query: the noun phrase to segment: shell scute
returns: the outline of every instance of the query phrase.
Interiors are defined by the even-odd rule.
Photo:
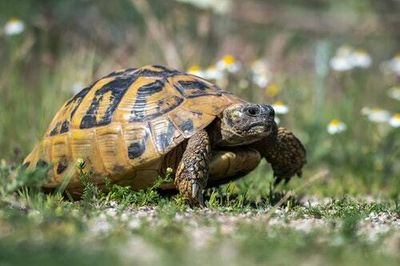
[[[121,75],[116,77],[99,88],[95,91],[90,104],[86,112],[83,116],[81,120],[80,127],[82,129],[89,128],[106,125],[111,123],[114,113],[117,108],[119,103],[129,87],[137,79],[137,75]]]
[[[100,157],[103,162],[105,168],[107,173],[112,174],[115,170],[119,170],[114,167],[118,166],[127,165],[126,147],[123,141],[122,132],[122,127],[119,123],[115,123],[109,126],[96,129],[96,144],[98,148]]]

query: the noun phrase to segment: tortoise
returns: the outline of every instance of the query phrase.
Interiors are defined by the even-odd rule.
[[[44,184],[44,188],[50,190],[60,185],[68,175],[69,181],[67,189],[72,193],[81,193],[83,189],[79,176],[80,170],[90,173],[91,181],[102,187],[106,176],[113,184],[128,185],[137,190],[152,186],[158,177],[173,169],[174,182],[162,185],[160,189],[176,189],[190,204],[203,205],[203,189],[210,186],[215,186],[243,176],[255,168],[264,157],[271,164],[277,182],[283,180],[287,181],[296,174],[300,176],[302,168],[306,161],[306,152],[301,142],[286,128],[278,127],[274,120],[274,110],[270,105],[250,103],[222,89],[202,78],[158,65],[152,65],[139,68],[130,68],[113,72],[83,89],[64,104],[54,117],[42,141],[36,145],[23,162],[30,170],[42,165],[49,165],[49,180]],[[77,169],[76,161],[81,161],[82,170]]]

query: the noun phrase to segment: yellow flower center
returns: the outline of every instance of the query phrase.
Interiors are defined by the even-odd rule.
[[[280,92],[280,88],[276,83],[272,83],[268,85],[265,89],[265,94],[271,97],[275,97]],[[281,103],[283,104],[282,101]]]
[[[339,126],[342,122],[338,119],[332,119],[330,122],[331,125],[335,126]]]
[[[201,70],[201,67],[198,65],[193,65],[189,67],[188,72],[196,72]]]
[[[279,106],[285,106],[284,102],[279,100],[279,101],[274,102],[274,104],[272,105]]]
[[[400,113],[397,113],[393,115],[393,119],[400,120]]]
[[[231,65],[235,63],[235,58],[231,55],[225,55],[222,59],[223,62],[227,65]]]
[[[19,23],[21,20],[16,17],[11,17],[8,22],[11,23]]]
[[[356,49],[355,52],[356,54],[361,55],[368,55],[368,52],[364,49]]]

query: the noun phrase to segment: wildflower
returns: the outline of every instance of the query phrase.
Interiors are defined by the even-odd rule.
[[[400,53],[396,55],[396,56],[389,60],[383,63],[382,66],[384,71],[393,73],[399,76],[400,76]]]
[[[221,14],[225,14],[230,8],[232,3],[228,0],[217,0],[219,1],[211,0],[177,0],[175,1],[187,3],[197,7],[201,9],[208,9],[212,10],[217,13]]]
[[[290,108],[281,101],[276,101],[272,106],[276,114],[284,114],[288,113],[289,109]]]
[[[203,72],[202,77],[206,79],[215,80],[219,80],[223,78],[223,72],[218,69],[217,68],[215,65],[211,65]]]
[[[357,67],[362,68],[366,68],[370,67],[372,63],[372,59],[370,55],[366,51],[362,49],[355,49],[349,46],[342,46],[338,48],[338,49],[334,57],[330,61],[330,65],[332,69],[339,72],[343,71],[347,71]]]
[[[253,81],[258,87],[263,88],[267,86],[270,81],[270,80],[267,76],[263,75],[254,75],[252,81],[253,79]]]
[[[372,109],[369,107],[363,107],[361,110],[361,114],[364,115],[369,115],[371,113]]]
[[[254,61],[251,66],[252,77],[252,81],[260,88],[264,88],[270,83],[272,78],[272,74],[269,67],[267,62],[263,60],[259,59],[259,60]]]
[[[231,73],[235,73],[239,71],[240,67],[241,67],[239,62],[237,62],[235,58],[231,55],[226,55],[216,63],[217,70],[218,69],[222,71],[227,71]]]
[[[388,96],[396,100],[399,100],[400,102],[400,86],[397,86],[390,88],[388,92]]]
[[[390,113],[387,111],[379,108],[375,108],[371,109],[367,107],[364,107],[361,112],[362,112],[362,114],[366,115],[369,121],[370,120],[372,122],[380,123],[388,121],[390,117]]]
[[[276,83],[272,83],[267,86],[266,86],[265,90],[265,94],[270,97],[274,97],[278,95],[281,89]]]
[[[204,76],[204,72],[199,65],[193,65],[188,68],[187,73],[201,77]]]
[[[336,71],[341,72],[351,70],[353,67],[347,58],[343,57],[335,57],[331,59],[330,64],[331,68]]]
[[[395,114],[390,118],[388,122],[390,126],[391,125],[393,127],[398,128],[396,127],[400,127],[400,113],[397,113]]]
[[[327,132],[332,135],[340,133],[346,130],[347,128],[346,124],[340,120],[338,119],[332,119],[329,123],[327,127]]]
[[[352,54],[352,58],[353,64],[355,67],[366,68],[370,67],[372,63],[372,60],[370,56],[365,50],[361,49],[356,49]]]
[[[342,71],[346,71],[350,70],[354,67],[353,66],[350,59],[351,58],[352,48],[348,46],[342,46],[338,48],[338,49],[335,56],[330,60],[330,65],[333,70],[341,72]]]
[[[4,33],[9,36],[17,35],[22,33],[24,31],[25,27],[25,26],[24,22],[17,18],[12,18],[8,21],[7,21],[4,27]]]

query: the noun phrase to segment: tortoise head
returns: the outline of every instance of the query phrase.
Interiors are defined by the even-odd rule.
[[[224,146],[233,146],[247,144],[257,141],[276,132],[277,126],[274,120],[274,111],[271,105],[247,103],[239,103],[228,107],[223,112],[220,121],[220,130],[221,138],[217,145]]]

